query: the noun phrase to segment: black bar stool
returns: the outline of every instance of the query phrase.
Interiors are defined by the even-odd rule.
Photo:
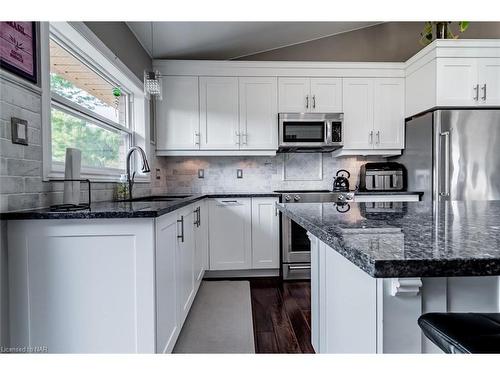
[[[426,337],[446,353],[500,353],[500,313],[426,313],[419,317],[418,323]]]

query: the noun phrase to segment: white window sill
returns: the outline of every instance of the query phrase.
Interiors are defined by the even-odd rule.
[[[82,172],[80,175],[80,179],[88,179],[92,182],[106,182],[115,183],[119,182],[121,174],[125,174],[125,172],[117,174],[110,174],[102,173],[104,174],[88,173]],[[51,171],[47,177],[44,181],[51,181],[64,179],[64,172],[56,171]],[[143,174],[145,175],[140,175],[136,174],[134,181],[137,183],[150,183],[151,180],[149,175]]]

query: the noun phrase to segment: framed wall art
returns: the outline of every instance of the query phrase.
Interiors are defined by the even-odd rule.
[[[34,83],[37,83],[37,64],[36,41],[36,22],[26,22],[8,21],[6,22],[0,22],[0,64],[1,68],[13,73]]]

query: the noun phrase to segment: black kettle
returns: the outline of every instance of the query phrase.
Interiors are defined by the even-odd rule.
[[[348,178],[350,177],[350,173],[346,170],[342,169],[337,171],[336,176],[334,179],[333,186],[333,191],[335,191],[344,192],[349,191],[349,182]],[[345,175],[342,174],[347,174],[347,178]]]

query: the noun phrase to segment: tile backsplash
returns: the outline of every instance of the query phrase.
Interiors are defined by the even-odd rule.
[[[369,161],[377,161],[381,158],[349,157],[335,158],[328,154],[279,154],[273,157],[170,157],[158,158],[166,184],[167,192],[172,193],[199,193],[222,192],[267,192],[277,190],[331,190],[334,177],[338,169],[346,169],[351,173],[350,182],[352,190],[358,183],[360,166]],[[236,175],[236,169],[243,169],[243,179],[238,179]],[[198,169],[204,169],[204,178],[198,178]]]

